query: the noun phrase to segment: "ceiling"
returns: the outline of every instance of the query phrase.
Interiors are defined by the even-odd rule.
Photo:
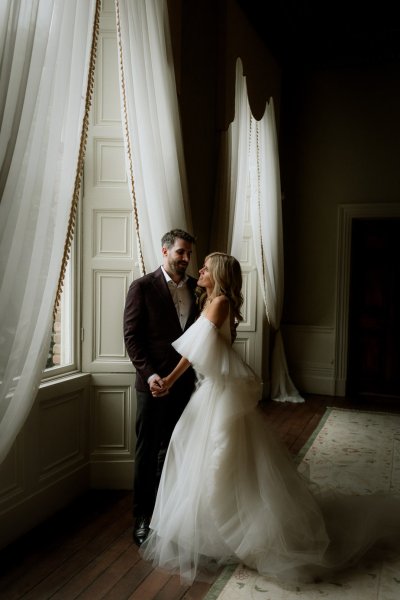
[[[237,0],[240,6],[264,42],[280,63],[287,66],[301,64],[309,66],[349,67],[381,66],[385,64],[400,64],[400,22],[399,13],[400,3],[395,0],[376,0],[374,4],[352,0],[279,0],[273,2],[267,0]]]

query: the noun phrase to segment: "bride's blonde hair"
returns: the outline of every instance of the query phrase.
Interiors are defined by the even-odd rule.
[[[242,286],[242,276],[240,264],[233,256],[220,252],[214,252],[205,257],[205,261],[209,260],[209,273],[214,283],[214,287],[209,299],[211,300],[218,296],[223,295],[227,296],[234,314],[236,321],[242,321],[241,307],[243,303]],[[205,291],[200,298],[200,304],[202,307],[206,299]]]

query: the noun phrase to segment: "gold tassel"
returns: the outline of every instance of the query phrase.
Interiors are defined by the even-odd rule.
[[[70,213],[64,250],[53,313],[53,319],[55,319],[61,299],[66,269],[70,256],[70,252],[74,234],[76,222],[76,216],[82,180],[89,124],[89,114],[93,96],[95,67],[97,51],[100,21],[101,0],[96,0],[95,16],[94,18],[92,42],[89,67],[85,106],[81,135],[79,152],[73,193]]]
[[[139,220],[137,206],[137,201],[135,191],[135,184],[133,172],[133,167],[131,143],[128,124],[127,105],[125,81],[123,62],[122,42],[121,35],[120,17],[119,4],[118,0],[115,0],[116,18],[119,54],[119,62],[121,82],[121,88],[123,108],[124,134],[125,132],[126,149],[129,165],[129,171],[130,187],[132,196],[133,212],[137,238],[140,269],[142,275],[146,274],[141,241],[139,225]]]

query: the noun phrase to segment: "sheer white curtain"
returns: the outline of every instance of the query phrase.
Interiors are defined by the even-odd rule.
[[[127,167],[134,210],[142,273],[156,268],[160,261],[160,239],[167,230],[178,227],[191,231],[191,221],[188,201],[181,132],[166,0],[115,0],[119,41],[120,81],[122,111],[125,122],[125,136]]]
[[[246,83],[241,62],[238,58],[236,69],[235,118],[229,129],[229,136],[231,153],[230,168],[230,202],[234,209],[231,245],[232,255],[240,256],[247,202],[249,205],[257,271],[268,320],[273,332],[273,340],[271,370],[271,398],[276,401],[304,402],[293,383],[289,375],[280,327],[283,304],[284,282],[283,241],[280,176],[277,138],[273,102],[272,98],[267,104],[262,119],[258,122],[252,115],[248,100]]]
[[[3,187],[0,206],[0,462],[4,459],[31,409],[48,353],[53,309],[64,249],[75,183],[88,84],[88,71],[96,4],[95,0],[2,0],[1,27],[6,38],[0,42],[0,123],[0,177]]]

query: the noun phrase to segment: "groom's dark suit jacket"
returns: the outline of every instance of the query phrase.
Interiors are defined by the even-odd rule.
[[[180,356],[170,344],[183,334],[178,317],[168,286],[160,266],[157,270],[133,281],[129,289],[125,305],[124,320],[124,337],[128,354],[136,370],[136,389],[140,391],[149,391],[147,382],[148,377],[155,373],[163,377],[170,373],[179,361]],[[193,277],[189,277],[187,284],[193,299],[185,330],[193,323],[197,315],[197,309],[195,301],[195,290],[197,282]],[[193,386],[193,372],[190,368],[178,381],[176,385],[183,388],[187,385]]]

